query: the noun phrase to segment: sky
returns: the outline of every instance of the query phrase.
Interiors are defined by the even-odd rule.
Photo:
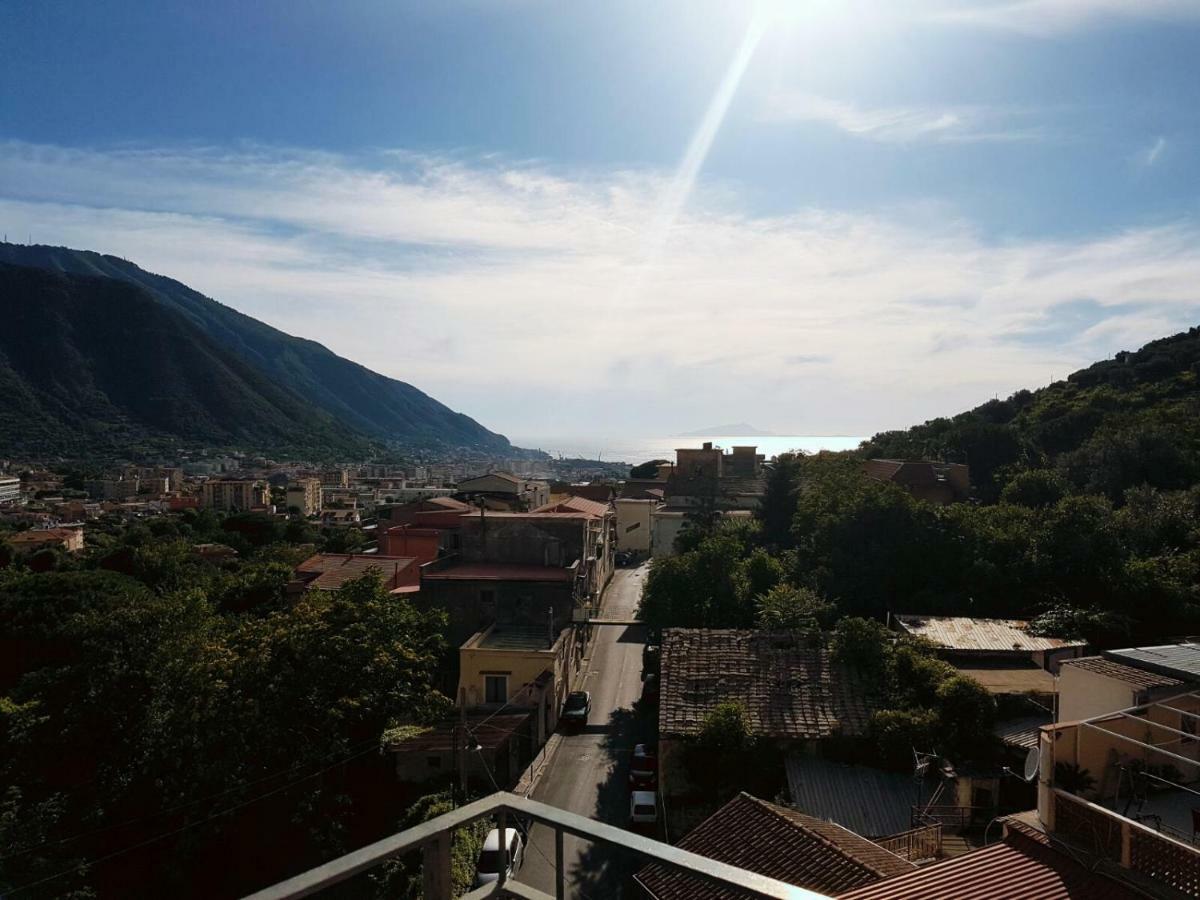
[[[1117,351],[1200,324],[1200,0],[600,0],[446,0],[22,2],[11,0],[0,38],[0,229],[10,241],[58,244],[119,255],[376,370],[408,382],[510,437],[672,434],[736,420],[783,434],[867,434],[957,412],[1022,388],[1036,388]]]

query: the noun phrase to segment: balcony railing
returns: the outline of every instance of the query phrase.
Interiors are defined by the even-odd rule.
[[[283,900],[308,896],[355,876],[395,856],[419,849],[423,854],[423,895],[426,900],[449,900],[451,896],[451,836],[456,829],[482,818],[495,816],[502,835],[511,819],[540,823],[553,829],[555,841],[555,900],[567,898],[564,865],[563,839],[566,834],[633,852],[646,862],[653,861],[719,887],[736,889],[751,897],[775,900],[820,900],[823,895],[704,857],[634,833],[508,793],[496,793],[353,852],[256,893],[248,900]],[[499,881],[467,893],[462,900],[480,900],[487,897],[510,897],[525,900],[551,900],[550,895],[512,878],[506,878],[507,859],[501,859]],[[508,854],[501,841],[501,854]]]

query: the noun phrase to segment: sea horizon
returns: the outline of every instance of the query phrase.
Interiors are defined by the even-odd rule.
[[[813,453],[823,450],[839,451],[855,449],[866,437],[846,435],[713,435],[685,437],[667,435],[611,438],[595,437],[510,437],[512,445],[528,449],[541,450],[554,457],[596,459],[606,462],[619,462],[634,465],[654,459],[674,460],[676,448],[700,447],[706,440],[726,449],[733,446],[752,445],[768,458],[787,452],[798,451]]]

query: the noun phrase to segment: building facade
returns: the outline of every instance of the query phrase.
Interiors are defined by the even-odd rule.
[[[202,486],[201,493],[202,505],[207,508],[231,511],[243,511],[268,507],[269,501],[269,494],[265,483],[249,480],[220,480],[207,480]]]
[[[318,478],[309,477],[298,479],[287,486],[286,501],[288,509],[297,508],[304,517],[316,515],[322,508],[323,499],[321,482]]]

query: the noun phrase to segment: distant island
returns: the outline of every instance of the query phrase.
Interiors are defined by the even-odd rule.
[[[749,424],[743,422],[741,423],[720,425],[697,431],[673,435],[673,437],[688,438],[696,438],[714,436],[739,436],[772,437],[777,436],[772,432],[760,430]]]

